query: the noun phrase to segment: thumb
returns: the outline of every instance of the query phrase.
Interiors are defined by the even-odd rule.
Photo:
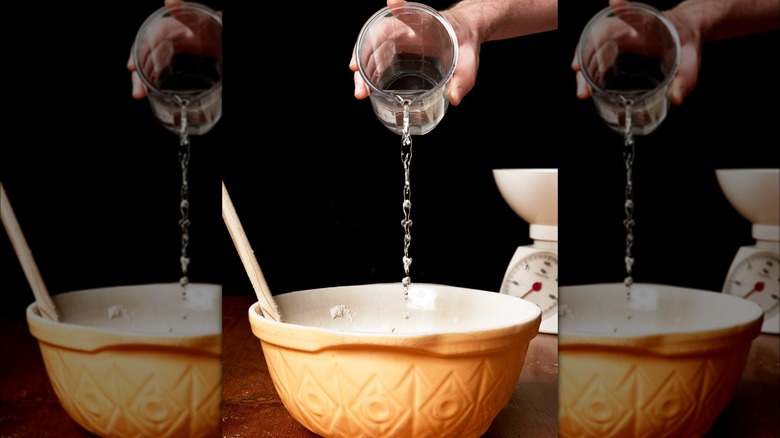
[[[469,93],[475,85],[479,60],[478,55],[472,46],[462,45],[460,51],[457,65],[450,81],[448,95],[450,102],[453,106],[458,106],[461,102],[465,95]]]
[[[680,64],[677,72],[670,84],[669,91],[669,97],[672,103],[678,106],[682,104],[685,99],[693,90],[697,84],[700,65],[700,61],[698,51],[693,47],[685,45],[682,49]]]

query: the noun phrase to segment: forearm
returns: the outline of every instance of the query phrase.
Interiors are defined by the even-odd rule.
[[[668,12],[692,29],[696,29],[702,41],[716,40],[736,37],[773,30],[780,28],[780,0],[686,0]]]
[[[557,29],[558,0],[463,0],[448,8],[451,19],[458,20],[466,28],[471,29],[476,33],[475,37],[481,42],[505,39]]]

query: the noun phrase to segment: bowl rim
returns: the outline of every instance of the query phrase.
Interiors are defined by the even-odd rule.
[[[575,333],[567,332],[565,325],[559,324],[558,343],[559,351],[604,350],[613,350],[630,351],[638,353],[667,356],[677,356],[707,354],[732,348],[739,343],[750,342],[760,334],[764,315],[761,307],[752,302],[717,292],[658,283],[635,283],[635,286],[644,287],[673,288],[694,293],[704,293],[717,294],[719,299],[730,300],[746,307],[754,307],[753,314],[743,322],[720,328],[700,329],[653,334],[593,332]],[[561,286],[558,297],[562,297],[567,289],[579,290],[595,287],[624,287],[623,283],[594,283],[581,285]],[[561,303],[566,299],[561,298]]]
[[[522,168],[512,167],[508,168],[502,167],[492,168],[494,175],[497,173],[504,175],[509,174],[558,174],[558,168]]]
[[[221,324],[218,332],[211,331],[183,333],[127,332],[109,328],[83,325],[59,321],[52,321],[42,316],[36,302],[32,302],[25,310],[29,331],[39,342],[57,348],[66,348],[86,352],[95,352],[103,350],[124,350],[136,348],[153,349],[157,348],[186,350],[195,353],[210,355],[221,355]],[[145,283],[74,290],[55,295],[53,297],[73,295],[86,292],[121,289],[151,289],[176,285],[178,288],[178,283]],[[210,283],[189,283],[195,287],[218,288],[221,295],[221,285]]]
[[[526,344],[537,335],[541,321],[541,310],[536,304],[508,295],[490,291],[433,283],[414,283],[413,286],[426,287],[442,287],[460,290],[465,293],[494,294],[497,300],[505,300],[509,303],[517,303],[528,311],[528,315],[510,324],[489,326],[483,329],[466,331],[414,332],[397,333],[368,331],[352,331],[277,321],[263,317],[259,308],[259,302],[252,303],[247,311],[252,331],[262,343],[268,343],[296,350],[311,352],[355,347],[380,349],[395,348],[424,351],[429,354],[450,356],[469,355],[504,349],[521,344]],[[346,288],[365,288],[369,291],[368,287],[400,287],[400,283],[367,283],[351,285],[317,288],[288,292],[282,295],[290,296],[297,293],[315,293],[319,291]],[[323,335],[329,338],[326,346],[322,340]]]
[[[719,168],[715,169],[716,174],[742,174],[746,173],[765,174],[773,175],[780,174],[780,168],[750,168],[742,167],[730,168],[726,167],[724,168]]]

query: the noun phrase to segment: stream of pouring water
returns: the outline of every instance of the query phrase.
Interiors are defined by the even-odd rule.
[[[624,208],[626,216],[624,220],[624,226],[626,230],[625,266],[626,274],[624,281],[626,288],[627,298],[631,300],[631,289],[634,282],[633,277],[633,267],[635,260],[632,254],[632,249],[634,240],[633,229],[635,222],[633,216],[634,205],[633,198],[633,164],[635,156],[635,144],[632,132],[632,110],[633,102],[630,100],[623,99],[626,106],[626,110],[624,136],[624,146],[623,157],[626,170],[626,180]]]
[[[409,250],[411,239],[411,231],[412,222],[410,218],[411,205],[410,194],[410,164],[412,156],[412,141],[409,124],[409,108],[411,101],[399,97],[403,104],[403,116],[402,149],[401,156],[404,172],[403,202],[402,207],[404,214],[404,218],[401,223],[404,230],[404,236],[403,265],[405,276],[402,281],[404,293],[404,299],[408,300],[408,290],[411,282],[410,269],[412,259],[409,255]]]
[[[179,133],[179,153],[178,155],[181,168],[180,209],[181,217],[179,221],[179,225],[181,229],[181,247],[180,262],[182,275],[179,282],[181,287],[182,299],[186,299],[187,288],[189,283],[188,270],[190,259],[188,255],[189,231],[190,220],[189,219],[189,196],[188,173],[190,154],[190,143],[189,136],[187,131],[188,127],[187,114],[188,101],[179,99],[181,106],[181,125]]]

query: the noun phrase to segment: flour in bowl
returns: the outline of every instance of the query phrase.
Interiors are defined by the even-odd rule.
[[[112,306],[107,309],[107,314],[110,319],[118,318],[120,317],[129,319],[129,312],[121,303],[116,305]]]
[[[351,322],[354,319],[355,313],[350,310],[348,306],[341,304],[342,305],[337,305],[330,308],[329,312],[330,318],[334,319],[342,317],[347,317]]]

